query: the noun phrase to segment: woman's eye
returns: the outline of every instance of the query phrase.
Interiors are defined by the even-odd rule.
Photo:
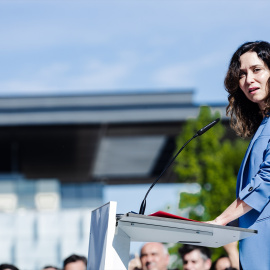
[[[255,67],[254,72],[259,72],[261,69],[260,68],[256,68]]]
[[[244,73],[240,73],[239,76],[240,79],[244,77],[246,75]]]

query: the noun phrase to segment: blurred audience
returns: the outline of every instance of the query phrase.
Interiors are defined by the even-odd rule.
[[[64,261],[63,266],[63,270],[86,270],[87,266],[87,261],[86,257],[74,254],[70,255],[72,256],[67,257]]]
[[[223,246],[227,254],[227,256],[224,256],[224,255],[218,258],[213,264],[211,270],[239,270],[240,268],[239,263],[239,259],[238,242],[233,242]]]
[[[140,257],[136,254],[134,258],[131,260],[130,261],[128,266],[128,270],[141,270],[142,268]]]
[[[201,246],[187,245],[183,245],[179,250],[183,263],[183,270],[208,270],[210,269],[212,264],[211,259],[211,253],[209,248]]]
[[[231,263],[228,257],[223,255],[218,258],[218,259],[214,261],[212,265],[211,270],[229,270],[233,269],[237,270],[236,268],[232,268],[231,265]]]
[[[143,245],[140,252],[140,262],[137,257],[130,261],[128,270],[166,270],[168,269],[169,259],[169,254],[165,246],[161,243],[154,242],[150,242]]]
[[[0,270],[19,270],[17,267],[11,264],[1,264],[0,266]]]
[[[41,269],[44,270],[60,270],[60,268],[54,266],[48,265],[46,266],[45,266]]]

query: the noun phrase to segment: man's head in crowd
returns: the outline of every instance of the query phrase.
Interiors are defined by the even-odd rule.
[[[155,242],[150,242],[152,243],[147,243],[141,248],[140,257],[141,262],[142,266],[142,270],[167,270],[169,262],[169,255],[167,250],[163,244]]]
[[[87,261],[86,257],[74,254],[65,259],[63,265],[63,270],[86,270],[87,266]]]
[[[183,264],[183,270],[209,270],[211,267],[211,253],[209,248],[205,247],[189,245],[183,245],[183,247],[179,249],[179,252],[182,258]]]
[[[60,270],[58,267],[50,265],[45,265],[47,266],[44,266],[42,270]]]
[[[231,270],[236,269],[231,267],[231,263],[230,259],[226,256],[220,256],[212,265],[211,270],[213,269],[214,270]]]
[[[17,267],[11,264],[4,264],[6,263],[0,265],[0,270],[19,270]]]

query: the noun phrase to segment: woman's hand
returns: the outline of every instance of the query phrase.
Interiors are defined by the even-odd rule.
[[[205,223],[215,225],[220,225],[224,226],[228,224],[226,223],[221,221],[221,218],[220,220],[218,216],[215,220],[203,222]]]
[[[220,225],[224,226],[231,222],[232,221],[237,219],[241,216],[250,211],[252,208],[243,201],[238,198],[225,210],[222,214],[212,221],[208,221],[205,223],[216,225]]]

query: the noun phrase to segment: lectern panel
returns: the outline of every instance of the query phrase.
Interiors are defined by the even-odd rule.
[[[212,247],[219,247],[224,245],[253,235],[257,233],[255,230],[251,230],[234,227],[213,225],[205,223],[188,221],[166,218],[147,216],[129,213],[118,217],[118,226],[130,237],[131,241],[148,242],[184,243]]]

